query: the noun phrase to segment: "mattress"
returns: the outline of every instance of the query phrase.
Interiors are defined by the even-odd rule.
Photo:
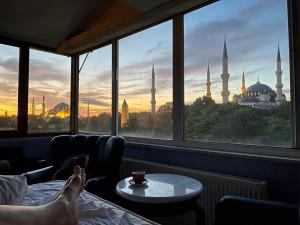
[[[159,225],[154,222],[140,216],[119,206],[94,195],[88,192],[83,191],[77,199],[77,201],[79,212],[79,225],[112,225],[116,224],[121,225]],[[45,204],[50,201],[52,197],[61,189],[64,184],[64,181],[50,181],[42,183],[35,184],[28,186],[28,190],[22,203],[22,205],[28,205],[32,206],[41,205]]]

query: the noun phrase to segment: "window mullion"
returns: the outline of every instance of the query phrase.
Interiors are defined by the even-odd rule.
[[[290,79],[291,87],[292,119],[292,123],[294,134],[294,141],[293,146],[298,149],[300,146],[300,103],[299,105],[300,99],[300,81],[297,75],[300,71],[300,67],[299,63],[294,62],[299,62],[300,58],[299,44],[298,42],[299,35],[298,37],[299,30],[297,14],[298,8],[297,1],[293,0],[288,0],[288,13],[289,17],[290,47],[290,65],[291,75]]]
[[[79,97],[78,99],[79,89],[79,55],[76,54],[72,56],[71,61],[71,104],[70,123],[70,129],[71,133],[77,133],[78,131],[78,108],[79,104],[78,103]]]
[[[118,42],[117,40],[113,40],[112,45],[112,135],[117,135],[118,133],[118,75],[119,77],[118,70],[119,63],[118,58]]]
[[[18,124],[18,131],[21,135],[25,135],[27,133],[28,121],[28,94],[29,74],[29,50],[28,46],[21,46],[20,50],[19,79],[18,100],[18,120],[17,118]]]
[[[180,14],[174,18],[173,23],[173,139],[176,144],[180,144],[183,140],[184,136],[183,134],[184,122],[183,115],[184,117],[184,75],[183,77],[184,71],[184,43],[183,20],[183,16]]]

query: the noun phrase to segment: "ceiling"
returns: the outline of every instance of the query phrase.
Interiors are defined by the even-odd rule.
[[[32,0],[10,0],[0,2],[1,13],[0,28],[0,37],[27,42],[55,49],[59,52],[64,53],[73,53],[87,46],[88,47],[95,44],[95,40],[113,33],[127,27],[152,15],[158,14],[164,10],[174,7],[189,1],[177,0],[82,0],[44,0],[40,1]]]

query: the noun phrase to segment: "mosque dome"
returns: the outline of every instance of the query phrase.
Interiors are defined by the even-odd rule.
[[[274,95],[272,94],[276,93],[268,86],[259,82],[258,80],[257,83],[253,85],[252,85],[246,89],[245,95],[248,96],[258,96],[262,94]]]
[[[70,112],[70,110],[69,105],[63,102],[60,103],[55,106],[50,110],[48,111],[48,115],[53,116],[64,117],[69,116]]]
[[[255,93],[266,94],[270,94],[274,92],[268,85],[263,84],[258,81],[256,82],[258,83],[251,85],[251,86],[247,88],[246,93],[247,96],[247,93]]]

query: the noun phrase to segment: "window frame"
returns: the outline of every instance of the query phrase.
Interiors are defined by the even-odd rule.
[[[39,50],[58,54],[55,49],[49,48],[26,42],[21,42],[6,38],[0,37],[0,43],[17,47],[20,49],[19,66],[19,79],[22,77],[22,84],[19,80],[18,91],[18,96],[22,93],[26,97],[23,102],[18,98],[18,106],[23,118],[19,120],[19,112],[18,115],[18,131],[0,131],[0,138],[4,137],[22,137],[45,136],[64,134],[74,134],[78,133],[78,123],[77,123],[79,87],[79,55],[110,44],[112,45],[112,124],[111,135],[118,135],[118,82],[119,78],[118,73],[118,41],[123,38],[170,20],[173,20],[173,139],[169,140],[165,140],[149,138],[127,137],[125,136],[129,143],[140,146],[146,146],[153,145],[153,148],[170,148],[180,151],[191,151],[209,153],[221,155],[243,156],[248,157],[274,159],[293,161],[300,161],[300,78],[300,64],[295,62],[300,61],[300,50],[298,46],[300,29],[296,16],[299,11],[296,0],[287,0],[288,16],[289,49],[290,61],[290,81],[291,103],[291,116],[293,135],[293,144],[291,148],[255,145],[247,144],[223,143],[184,140],[183,135],[184,123],[183,125],[184,99],[184,69],[183,22],[184,14],[188,13],[218,1],[216,0],[205,0],[207,1],[192,2],[185,5],[178,11],[164,16],[160,15],[158,19],[152,19],[143,23],[138,29],[134,28],[130,31],[118,36],[111,38],[104,42],[73,54],[59,54],[62,55],[71,56],[71,101],[70,132],[54,133],[27,133],[28,118],[28,100],[28,84],[29,56],[26,56],[26,52],[29,54],[29,48],[33,48]]]
[[[26,64],[27,67],[25,72],[27,73],[26,75],[27,79],[27,83],[26,87],[27,91],[26,95],[27,99],[26,103],[27,107],[26,114],[27,123],[23,122],[23,126],[25,127],[26,125],[26,130],[25,132],[24,128],[22,133],[26,136],[31,136],[29,137],[36,136],[54,136],[74,133],[73,130],[73,122],[76,117],[74,117],[74,113],[76,113],[76,112],[72,106],[72,105],[76,105],[74,101],[72,101],[72,96],[77,94],[74,93],[78,93],[72,87],[74,76],[76,77],[75,72],[73,66],[74,61],[73,56],[73,55],[64,54],[60,54],[54,51],[47,49],[42,49],[30,46],[27,46],[28,52],[28,57],[26,58],[28,61]],[[71,60],[70,63],[70,112],[69,127],[68,131],[64,131],[58,132],[59,131],[49,132],[29,132],[28,129],[28,123],[29,125],[28,116],[28,106],[29,98],[28,100],[29,94],[29,78],[30,58],[30,51],[31,49],[47,53],[49,53],[62,56],[70,57]],[[23,104],[25,105],[25,99]]]
[[[202,150],[207,150],[237,154],[245,154],[254,156],[262,155],[267,157],[298,158],[300,162],[300,151],[296,149],[300,148],[300,104],[295,103],[300,101],[300,83],[299,78],[297,81],[296,71],[300,72],[300,65],[294,62],[300,61],[300,50],[296,51],[296,42],[300,39],[299,35],[296,39],[296,34],[300,32],[300,30],[297,26],[296,16],[297,12],[296,5],[296,0],[285,0],[287,4],[288,35],[289,43],[290,77],[291,118],[292,144],[290,148],[286,147],[276,146],[259,145],[238,143],[229,143],[195,140],[184,140],[184,126],[183,121],[179,121],[182,125],[181,129],[182,135],[177,142],[177,146]],[[184,21],[184,15],[214,3],[218,1],[208,1],[207,3],[188,10],[181,13],[182,21]],[[184,101],[182,102],[180,110],[184,110]],[[184,45],[182,43],[182,49],[184,49]],[[184,82],[182,82],[182,86],[184,86]],[[181,74],[184,78],[184,73]],[[182,88],[181,86],[176,88]]]
[[[28,102],[29,80],[29,55],[30,49],[33,49],[41,51],[71,57],[73,56],[70,54],[61,54],[57,53],[55,49],[28,42],[11,39],[4,37],[0,37],[0,43],[2,44],[19,48],[19,62],[18,85],[18,110],[17,129],[12,131],[0,131],[0,139],[5,138],[12,138],[35,137],[54,136],[64,134],[72,134],[71,125],[68,132],[58,132],[32,133],[28,133]],[[72,72],[70,78],[70,80],[72,76]],[[73,59],[70,63],[72,64]]]
[[[75,54],[73,57],[74,57],[74,61],[77,61],[78,65],[74,65],[76,70],[76,75],[78,78],[76,78],[77,87],[76,96],[77,96],[76,105],[74,111],[76,111],[74,116],[76,120],[76,122],[73,121],[74,125],[75,125],[74,129],[74,133],[78,133],[82,134],[93,135],[97,134],[98,135],[116,135],[117,133],[116,128],[117,121],[113,118],[115,118],[114,105],[116,100],[115,99],[117,87],[116,85],[118,84],[117,79],[115,76],[118,69],[118,62],[115,60],[119,61],[115,57],[118,53],[116,45],[118,44],[113,41],[115,40],[111,40],[95,47],[93,47]],[[112,57],[112,71],[111,75],[112,75],[111,79],[112,83],[111,87],[112,91],[111,94],[112,98],[111,105],[111,131],[110,133],[106,133],[89,131],[79,131],[78,123],[78,119],[79,101],[79,83],[80,85],[79,79],[79,67],[81,66],[79,61],[80,55],[82,55],[108,46],[111,45]]]
[[[201,4],[188,10],[183,11],[169,18],[156,22],[117,38],[117,40],[139,32],[169,20],[173,20],[173,119],[176,123],[173,122],[173,140],[166,140],[149,138],[131,137],[125,136],[129,143],[136,145],[147,146],[150,144],[165,146],[169,146],[176,149],[188,148],[193,151],[198,151],[211,152],[223,154],[242,155],[249,157],[264,157],[272,159],[278,158],[288,160],[292,158],[300,161],[300,152],[296,149],[300,147],[300,118],[300,105],[295,103],[300,101],[300,97],[296,99],[296,93],[300,93],[300,82],[296,82],[296,71],[300,71],[300,67],[295,69],[295,62],[297,57],[300,61],[300,51],[295,51],[295,33],[298,29],[296,25],[295,17],[296,13],[295,0],[287,0],[288,18],[289,51],[290,61],[290,74],[291,110],[291,115],[293,142],[291,148],[283,147],[248,144],[234,143],[210,142],[206,142],[199,140],[195,141],[189,140],[184,140],[183,130],[184,128],[183,120],[184,110],[184,84],[183,80],[184,74],[184,59],[183,55],[184,49],[183,42],[184,38],[183,27],[183,18],[185,14],[206,6],[217,1],[209,1]]]
[[[18,72],[17,101],[18,108],[17,115],[17,128],[14,130],[0,130],[0,137],[8,138],[12,136],[19,136],[24,132],[22,128],[23,128],[25,115],[24,116],[24,111],[22,107],[22,99],[20,96],[26,95],[25,85],[21,82],[26,82],[26,61],[25,63],[21,61],[24,57],[26,60],[27,49],[25,48],[21,48],[21,46],[11,41],[6,39],[2,40],[0,38],[0,44],[2,44],[8,46],[15,47],[19,49],[19,59]]]

